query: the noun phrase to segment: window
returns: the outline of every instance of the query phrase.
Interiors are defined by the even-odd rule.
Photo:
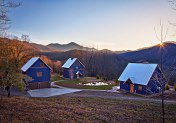
[[[42,76],[42,72],[37,72],[37,77],[41,77]]]
[[[42,63],[41,62],[40,67],[44,67],[44,63]]]
[[[140,85],[138,85],[138,90],[142,90],[142,86]]]

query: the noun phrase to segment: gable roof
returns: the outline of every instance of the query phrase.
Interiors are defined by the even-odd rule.
[[[131,80],[133,84],[147,85],[149,81],[153,74],[153,73],[158,65],[156,64],[152,64],[136,63],[129,63],[121,75],[118,80],[121,81],[125,81],[125,82],[129,79]]]
[[[63,68],[70,68],[75,61],[78,60],[83,66],[84,68],[84,65],[76,58],[69,58],[64,64],[62,67]]]
[[[34,63],[40,59],[45,65],[51,69],[42,59],[39,58],[41,57],[34,57],[32,58],[20,69],[24,72],[26,72]]]

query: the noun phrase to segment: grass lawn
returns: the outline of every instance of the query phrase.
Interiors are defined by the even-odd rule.
[[[81,85],[78,83],[87,83],[87,81],[94,79],[96,78],[90,77],[86,77],[82,79],[74,79],[76,80],[65,79],[61,77],[60,77],[57,75],[56,75],[52,77],[52,81],[60,81],[55,83],[57,84],[57,85],[70,88],[83,89],[87,89],[102,90],[111,90],[114,85],[115,87],[115,84],[108,85],[94,86]]]
[[[61,77],[57,74],[52,74],[51,77],[51,81],[56,81],[63,80],[65,79]]]
[[[21,123],[35,122],[39,123],[48,122],[62,122],[60,123],[70,122],[74,123],[81,122],[97,122],[95,123],[105,122],[109,123],[114,122],[153,122],[157,123],[162,122],[161,117],[161,105],[157,103],[142,102],[120,100],[116,99],[91,98],[77,97],[71,97],[64,95],[56,97],[48,98],[38,98],[16,97],[12,97],[10,98],[4,97],[0,99],[0,122],[12,122]],[[176,105],[172,104],[165,104],[165,117],[166,117],[165,121],[169,123],[174,123],[176,120]]]

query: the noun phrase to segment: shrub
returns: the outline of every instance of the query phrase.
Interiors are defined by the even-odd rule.
[[[167,84],[166,83],[165,89],[168,90],[170,89],[170,86]]]
[[[174,86],[174,90],[176,91],[176,83]]]
[[[18,87],[20,91],[24,91],[25,90],[25,86],[24,82],[20,82],[17,84],[17,88]]]
[[[88,84],[88,82],[83,82],[80,84],[84,84],[82,85],[87,84]]]
[[[108,81],[108,78],[106,77],[102,78],[105,80],[103,81]]]
[[[100,76],[98,75],[97,74],[96,79],[100,79]]]
[[[118,77],[115,77],[115,82],[117,82],[118,84],[119,80],[118,82]]]
[[[83,78],[82,81],[87,83],[87,79],[85,78]]]
[[[168,83],[170,86],[174,86],[174,82],[173,81],[169,81]]]

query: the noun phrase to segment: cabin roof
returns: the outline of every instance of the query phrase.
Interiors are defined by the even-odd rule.
[[[129,78],[133,84],[147,85],[149,81],[153,74],[153,73],[158,65],[157,64],[153,64],[137,63],[129,63],[121,75],[118,80],[120,81],[124,81],[126,82]]]
[[[80,74],[83,75],[79,70],[78,72],[77,70],[76,75]]]
[[[64,64],[62,67],[63,68],[70,68],[75,61],[77,60],[84,66],[77,58],[69,58]]]
[[[42,60],[39,58],[41,57],[34,57],[32,58],[20,69],[24,72],[26,72],[34,63],[40,59],[43,63],[47,65],[46,66],[50,68],[51,69],[46,63]]]

